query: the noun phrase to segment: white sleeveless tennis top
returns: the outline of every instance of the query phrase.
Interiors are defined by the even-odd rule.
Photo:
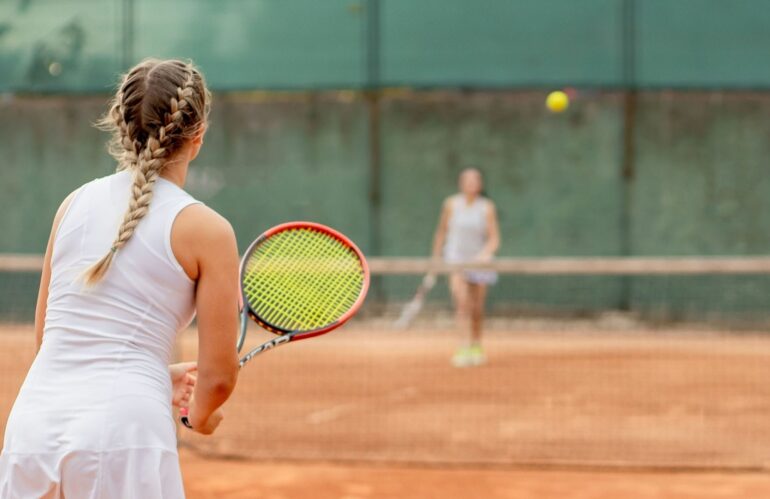
[[[459,194],[450,198],[450,216],[448,223],[445,244],[443,251],[445,260],[452,263],[459,263],[473,261],[479,256],[487,242],[488,232],[488,213],[490,201],[480,195],[470,205],[463,194]],[[467,282],[486,285],[493,284],[498,280],[496,272],[475,270],[463,272],[463,276]]]
[[[454,262],[470,261],[476,258],[483,249],[487,241],[487,216],[489,208],[487,199],[479,196],[469,205],[464,195],[454,195],[450,200],[450,212],[444,249],[444,256],[447,261]]]
[[[176,431],[171,408],[171,384],[168,370],[177,331],[187,326],[194,316],[194,285],[173,255],[170,242],[171,227],[180,210],[197,201],[174,184],[162,178],[157,181],[148,214],[140,221],[132,238],[118,252],[102,282],[91,288],[84,287],[81,277],[87,268],[109,251],[128,205],[132,174],[124,171],[86,184],[74,196],[55,235],[52,259],[52,271],[42,346],[30,370],[9,418],[0,465],[0,497],[42,497],[40,487],[53,486],[51,497],[183,497],[176,447]],[[27,491],[18,477],[21,469],[28,473],[38,469],[38,479],[24,482],[39,488]]]
[[[132,173],[124,171],[86,184],[76,194],[56,233],[52,261],[52,272],[45,326],[44,343],[50,341],[52,347],[66,347],[70,341],[98,340],[101,344],[99,354],[109,353],[111,357],[126,355],[134,350],[149,364],[166,367],[171,357],[176,332],[188,325],[194,315],[194,283],[186,274],[173,255],[170,236],[173,222],[183,208],[197,201],[176,185],[162,178],[157,180],[148,213],[140,222],[128,243],[118,251],[104,279],[92,289],[84,287],[80,278],[86,269],[109,251],[126,211],[132,183]]]

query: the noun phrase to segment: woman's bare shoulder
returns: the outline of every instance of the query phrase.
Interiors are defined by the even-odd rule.
[[[186,207],[178,214],[174,225],[174,229],[184,233],[188,232],[194,234],[196,238],[216,238],[234,236],[234,230],[228,220],[211,208],[201,203],[195,203]]]
[[[446,209],[451,209],[451,208],[458,196],[457,194],[453,194],[444,198],[443,202],[442,203],[442,207]]]
[[[216,211],[205,205],[196,203],[185,207],[177,216],[172,227],[171,238],[171,244],[174,255],[189,277],[194,280],[198,278],[201,266],[205,262],[227,257],[229,252],[237,255],[237,243],[235,233],[230,223]]]

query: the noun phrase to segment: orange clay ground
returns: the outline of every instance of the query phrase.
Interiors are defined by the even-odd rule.
[[[770,498],[770,473],[762,472],[770,457],[770,340],[754,333],[731,337],[696,332],[581,332],[537,333],[494,331],[488,339],[489,365],[475,370],[457,370],[447,364],[454,342],[438,331],[402,333],[354,328],[270,352],[243,371],[237,392],[226,408],[226,420],[217,435],[203,439],[181,432],[181,458],[188,498],[343,499],[386,498],[625,498]],[[0,425],[4,421],[34,352],[30,326],[0,327]],[[180,339],[179,358],[195,357],[193,332]]]

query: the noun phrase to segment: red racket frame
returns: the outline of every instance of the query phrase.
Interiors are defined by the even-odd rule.
[[[299,221],[294,221],[281,224],[269,229],[259,236],[248,248],[241,262],[240,271],[241,297],[245,311],[251,319],[267,331],[280,335],[291,334],[289,341],[305,339],[324,334],[343,325],[356,314],[364,302],[370,285],[370,271],[365,257],[359,248],[345,235],[327,226],[315,222]],[[248,299],[243,292],[243,280],[246,269],[246,263],[255,249],[266,240],[277,233],[289,230],[307,228],[322,232],[333,237],[354,251],[360,260],[364,276],[364,280],[360,294],[353,306],[338,320],[322,328],[308,331],[295,331],[275,326],[257,315],[252,309]]]
[[[341,326],[357,313],[365,300],[370,284],[370,271],[365,257],[358,247],[348,238],[336,230],[318,223],[302,221],[297,221],[281,224],[270,229],[262,234],[250,245],[241,261],[239,277],[241,308],[241,331],[237,346],[238,353],[242,350],[248,325],[247,315],[263,328],[280,336],[253,349],[240,359],[239,365],[241,368],[254,357],[259,354],[282,344],[297,340],[305,339],[324,334]],[[244,293],[242,284],[246,263],[256,247],[270,237],[282,231],[300,228],[311,228],[325,233],[332,236],[353,250],[357,255],[361,263],[364,274],[364,282],[358,298],[351,308],[339,319],[331,324],[319,329],[307,331],[291,331],[277,327],[260,318],[252,309]],[[189,410],[185,408],[180,411],[182,425],[192,429],[189,419]]]

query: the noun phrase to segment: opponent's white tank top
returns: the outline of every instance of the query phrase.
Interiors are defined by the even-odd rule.
[[[472,260],[477,257],[484,247],[487,241],[487,216],[489,208],[487,199],[480,196],[475,199],[472,203],[468,204],[465,196],[460,194],[450,198],[450,212],[444,249],[444,258],[450,262],[462,262]]]

